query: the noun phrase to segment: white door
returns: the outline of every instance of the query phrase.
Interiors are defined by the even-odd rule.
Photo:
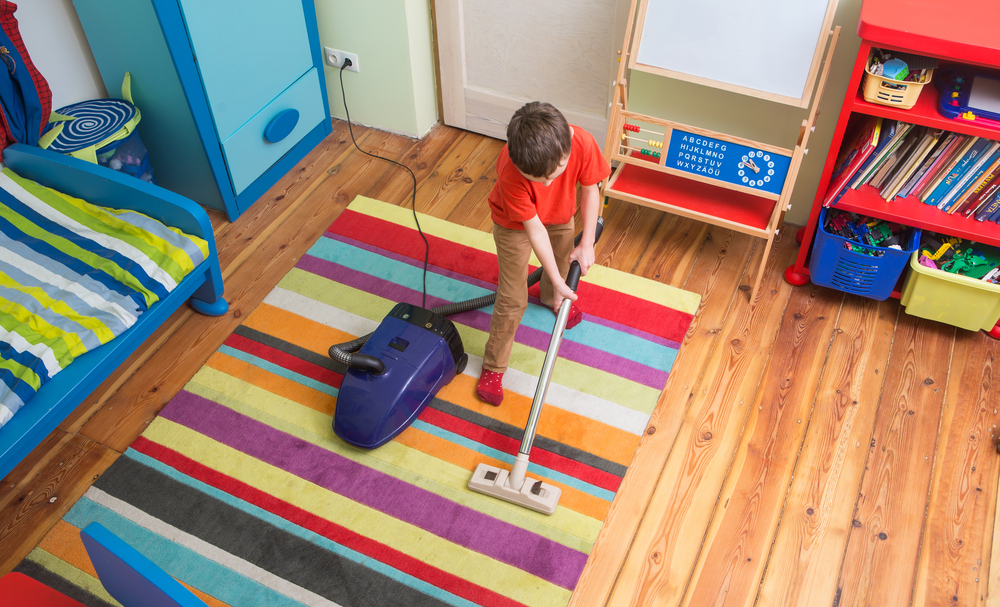
[[[561,110],[569,122],[588,130],[602,146],[606,136],[608,111],[624,33],[629,0],[435,0],[436,31],[440,62],[444,124],[506,140],[506,125],[514,111],[529,100],[547,101]]]

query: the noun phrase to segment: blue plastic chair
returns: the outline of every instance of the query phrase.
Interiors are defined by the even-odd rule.
[[[208,607],[205,603],[143,555],[98,523],[93,522],[81,531],[82,540],[101,582],[108,593],[125,607]]]

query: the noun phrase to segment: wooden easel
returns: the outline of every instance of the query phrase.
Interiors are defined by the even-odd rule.
[[[796,145],[791,150],[634,112],[628,110],[628,91],[626,71],[637,51],[633,28],[641,29],[647,0],[632,0],[614,93],[604,150],[606,159],[617,169],[603,187],[603,195],[731,229],[766,240],[766,244],[750,297],[752,302],[756,297],[774,238],[787,208],[809,136],[813,129],[840,29],[826,30],[826,44],[818,47],[814,66],[827,50],[807,120],[803,120]],[[748,91],[737,91],[766,99],[773,97]],[[643,13],[637,16],[637,5]]]

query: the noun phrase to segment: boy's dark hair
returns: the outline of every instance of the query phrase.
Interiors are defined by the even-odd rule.
[[[562,159],[571,152],[571,132],[568,124],[562,113],[549,103],[534,101],[526,104],[516,111],[507,126],[508,152],[511,160],[520,171],[528,176],[545,178],[554,172]]]

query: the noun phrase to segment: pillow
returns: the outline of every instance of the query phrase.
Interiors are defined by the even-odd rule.
[[[0,427],[45,383],[77,357],[113,339],[132,326],[143,312],[171,292],[187,274],[208,257],[208,242],[198,237],[189,235],[138,212],[103,208],[61,193],[20,177],[6,167],[0,174]]]

